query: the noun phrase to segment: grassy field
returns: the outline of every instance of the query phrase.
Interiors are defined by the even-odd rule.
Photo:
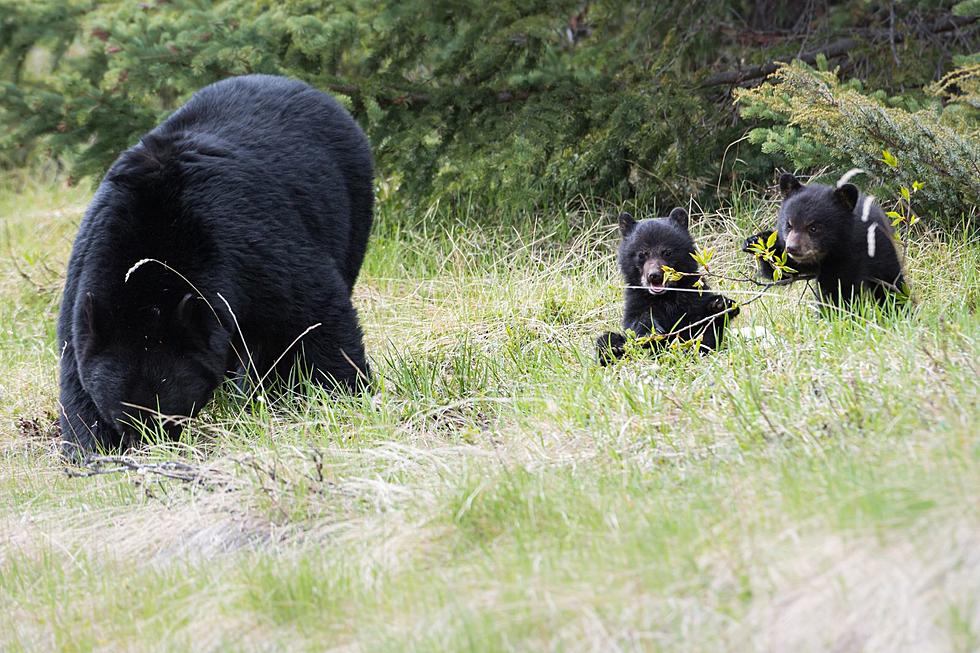
[[[618,323],[621,309],[612,210],[580,210],[508,223],[471,206],[408,217],[384,203],[356,295],[379,388],[374,396],[339,401],[322,395],[273,405],[224,393],[178,443],[150,447],[133,455],[152,470],[176,470],[195,478],[191,483],[148,471],[70,478],[54,452],[52,426],[57,408],[55,319],[66,255],[90,193],[27,174],[3,181],[0,203],[0,650],[67,650],[545,650],[974,651],[980,647],[980,243],[964,235],[914,234],[906,262],[917,305],[908,317],[829,319],[814,314],[799,286],[780,289],[745,308],[734,327],[765,327],[768,337],[732,334],[721,352],[704,358],[681,350],[604,369],[593,364],[592,337]],[[716,271],[745,274],[750,263],[735,251],[741,235],[770,219],[774,208],[746,192],[731,210],[691,218],[698,243],[716,247]]]

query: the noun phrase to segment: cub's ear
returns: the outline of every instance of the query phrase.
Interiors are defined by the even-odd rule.
[[[802,188],[802,185],[794,175],[789,173],[783,173],[779,180],[779,187],[783,198],[788,198]]]
[[[622,236],[625,237],[629,235],[634,229],[637,223],[629,212],[622,212],[618,218],[619,229]]]
[[[668,219],[675,224],[685,230],[688,230],[689,222],[689,217],[687,211],[681,207],[677,207],[670,212]]]
[[[836,200],[849,210],[853,211],[857,205],[859,197],[859,190],[852,184],[845,184],[835,190],[834,195]]]

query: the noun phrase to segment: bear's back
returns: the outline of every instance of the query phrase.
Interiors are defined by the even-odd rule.
[[[122,224],[118,231],[130,234],[129,239],[141,244],[153,229],[144,211],[133,210],[134,201],[150,187],[146,180],[157,177],[156,186],[163,187],[175,221],[194,222],[189,227],[225,244],[224,249],[238,252],[240,257],[263,256],[273,269],[277,258],[333,260],[350,291],[355,281],[365,253],[373,215],[373,167],[369,144],[361,129],[341,105],[327,95],[299,81],[264,75],[254,75],[223,80],[196,92],[190,100],[117,160],[102,186],[125,185],[128,177],[144,187],[127,196],[125,189],[106,192],[109,206],[105,218]],[[168,243],[162,242],[152,250],[168,255]]]
[[[349,114],[336,100],[300,81],[268,75],[251,75],[222,80],[199,91],[181,108],[150,134],[195,133],[233,147],[238,157],[249,162],[243,185],[248,184],[252,193],[276,185],[276,199],[298,212],[306,231],[323,248],[323,252],[336,258],[349,285],[353,286],[365,253],[373,215],[373,161],[367,137]],[[295,237],[302,233],[290,228],[289,235]]]
[[[879,281],[899,289],[904,283],[901,266],[892,226],[888,218],[874,197],[861,193],[853,213],[854,217],[852,241],[855,255],[861,262],[861,279],[872,284],[878,296],[876,281]]]

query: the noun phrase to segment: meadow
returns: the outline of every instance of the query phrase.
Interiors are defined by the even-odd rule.
[[[354,294],[378,386],[370,396],[337,399],[323,393],[279,399],[227,387],[178,442],[153,444],[121,460],[67,474],[55,448],[58,346],[54,327],[67,255],[91,190],[40,172],[8,174],[0,183],[0,645],[3,651],[338,650],[545,650],[974,651],[980,642],[980,243],[970,226],[939,233],[926,217],[909,237],[905,264],[916,304],[908,314],[823,317],[814,311],[802,284],[772,290],[743,309],[720,351],[706,358],[682,349],[602,369],[594,363],[593,337],[618,325],[623,305],[615,259],[617,207],[591,202],[541,215],[507,216],[464,202],[411,211],[382,194],[369,253]],[[713,271],[748,275],[752,260],[738,251],[743,236],[772,221],[776,205],[746,188],[719,212],[692,211],[692,231],[699,245],[714,248]]]

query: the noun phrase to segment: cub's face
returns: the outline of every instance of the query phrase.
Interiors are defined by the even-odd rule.
[[[854,218],[853,214],[859,195],[857,188],[850,184],[835,188],[819,184],[803,185],[792,175],[784,174],[780,180],[780,187],[784,198],[780,208],[777,225],[787,253],[795,262],[805,265],[817,265],[844,243],[852,227]]]
[[[622,239],[619,250],[619,265],[627,286],[640,286],[652,295],[662,295],[672,286],[689,287],[696,278],[685,276],[678,280],[669,279],[662,267],[667,266],[680,273],[697,273],[697,264],[692,257],[695,250],[693,241],[688,231],[688,216],[684,209],[675,208],[667,218],[658,218],[636,221],[627,213],[620,214],[619,223]]]
[[[194,416],[209,401],[224,375],[230,340],[224,329],[206,327],[207,321],[196,315],[200,308],[192,305],[204,303],[186,297],[167,319],[154,307],[144,309],[137,320],[125,320],[125,325],[117,323],[98,307],[90,294],[81,300],[76,323],[76,350],[82,385],[95,402],[101,416],[130,443],[139,439],[141,428],[154,429],[158,423],[171,439],[181,432],[180,418]]]

